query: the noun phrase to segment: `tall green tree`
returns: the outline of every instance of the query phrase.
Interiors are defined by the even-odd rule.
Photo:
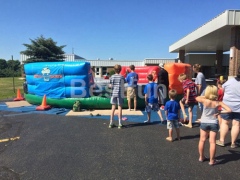
[[[23,62],[23,63],[38,62],[46,62],[63,61],[64,56],[62,55],[66,52],[63,51],[63,48],[67,45],[57,46],[57,42],[53,41],[53,39],[51,38],[45,39],[41,34],[41,36],[37,38],[34,40],[30,39],[31,43],[32,44],[22,44],[27,48],[25,51],[21,51],[21,53],[30,57],[30,58]]]

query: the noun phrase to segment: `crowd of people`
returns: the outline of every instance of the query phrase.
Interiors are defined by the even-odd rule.
[[[185,127],[192,128],[193,112],[193,108],[195,105],[201,110],[201,117],[197,120],[200,124],[200,136],[198,148],[199,154],[199,161],[202,162],[206,160],[206,156],[204,154],[204,148],[206,140],[209,138],[210,147],[209,148],[209,165],[214,165],[219,162],[215,159],[216,145],[225,146],[225,138],[229,130],[229,125],[232,121],[231,134],[231,148],[235,148],[239,146],[236,142],[239,134],[240,128],[239,124],[240,122],[240,68],[239,66],[237,76],[226,81],[219,78],[216,85],[207,85],[204,75],[201,71],[201,65],[197,64],[192,66],[193,72],[197,74],[194,82],[190,79],[188,79],[186,74],[180,74],[177,79],[182,83],[183,91],[183,97],[180,101],[176,101],[177,93],[174,89],[169,90],[168,72],[164,68],[164,64],[160,64],[161,69],[158,75],[157,81],[154,81],[154,78],[152,74],[147,75],[148,82],[144,89],[145,110],[147,114],[147,119],[144,123],[151,123],[151,112],[154,111],[158,112],[160,120],[163,123],[162,111],[164,110],[167,122],[168,136],[165,140],[172,142],[173,140],[173,127],[176,131],[178,141],[181,139],[180,134],[179,125],[184,125]],[[114,65],[115,74],[110,79],[110,85],[112,89],[112,94],[111,98],[112,110],[110,120],[109,128],[114,127],[113,120],[115,110],[118,105],[118,115],[119,123],[118,128],[122,129],[122,112],[124,83],[128,83],[127,92],[128,110],[131,110],[131,100],[133,99],[134,104],[133,105],[135,112],[137,109],[137,87],[138,77],[133,64],[129,67],[131,71],[125,79],[121,74],[120,76],[121,66],[119,65]],[[183,122],[179,122],[181,114],[182,110]],[[220,138],[216,141],[217,133],[220,132]],[[163,93],[168,95],[168,102],[166,97],[163,97]],[[186,107],[188,110],[188,116],[185,111]],[[164,106],[164,109],[159,108]],[[186,125],[187,119],[188,117],[188,122]]]

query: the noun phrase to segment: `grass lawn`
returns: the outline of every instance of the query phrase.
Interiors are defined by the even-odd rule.
[[[16,98],[17,96],[17,90],[20,89],[22,95],[24,93],[23,90],[23,85],[24,79],[23,79],[20,77],[14,77],[14,84],[13,82],[13,78],[11,77],[7,77],[9,78],[0,78],[0,100],[10,99],[12,98]]]

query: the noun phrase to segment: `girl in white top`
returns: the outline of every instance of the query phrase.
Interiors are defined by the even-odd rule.
[[[219,129],[218,118],[219,113],[227,113],[231,112],[231,109],[226,105],[222,102],[217,100],[218,96],[218,90],[216,86],[212,85],[208,85],[205,91],[205,95],[203,96],[199,96],[195,99],[199,102],[203,104],[203,112],[201,117],[200,134],[200,138],[198,147],[199,153],[199,161],[202,162],[207,159],[206,158],[204,154],[204,147],[206,139],[209,137],[210,149],[209,147],[210,158],[209,165],[214,165],[218,162],[215,160],[216,146],[216,136]],[[223,110],[225,111],[218,111],[218,110],[219,105],[220,106],[225,109]]]

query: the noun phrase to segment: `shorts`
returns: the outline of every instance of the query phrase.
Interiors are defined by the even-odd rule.
[[[174,127],[175,128],[179,128],[179,121],[177,120],[167,120],[167,129],[172,129]]]
[[[132,98],[136,99],[137,89],[137,88],[132,87],[128,87],[127,90],[127,100],[130,100]]]
[[[145,110],[148,114],[149,113],[153,110],[154,111],[158,111],[159,110],[159,106],[158,103],[152,103],[154,104],[149,103],[148,104],[145,108]]]
[[[196,105],[198,103],[195,102],[190,102],[187,104],[185,104],[186,99],[184,98],[183,97],[180,101],[182,102],[184,106],[193,108],[195,104]]]
[[[218,132],[219,130],[219,125],[218,124],[208,123],[201,123],[200,128],[201,129],[205,131],[209,131]]]
[[[110,103],[113,105],[116,105],[117,104],[121,106],[124,102],[124,99],[120,97],[111,97]]]
[[[232,119],[239,121],[240,121],[240,113],[234,112],[230,112],[232,113],[226,113],[220,114],[221,118],[228,121],[230,120],[234,120]]]

